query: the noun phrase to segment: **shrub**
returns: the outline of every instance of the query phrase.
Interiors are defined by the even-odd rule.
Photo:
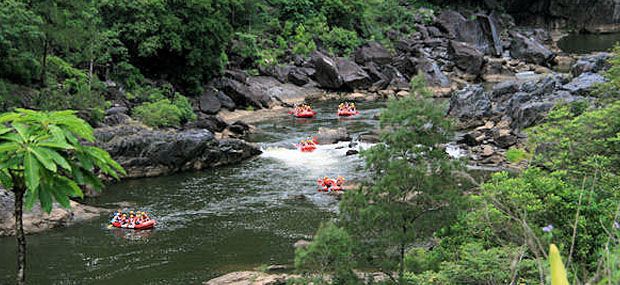
[[[192,110],[191,104],[187,98],[177,94],[173,100],[165,99],[161,99],[154,102],[147,102],[135,108],[133,113],[135,117],[147,125],[154,127],[178,127],[183,122],[194,120],[196,117]]]
[[[332,53],[340,55],[349,55],[354,49],[360,45],[362,41],[358,37],[357,33],[354,31],[352,31],[338,27],[334,27],[328,32],[321,35],[320,38],[328,49]]]
[[[302,272],[307,271],[317,272],[321,274],[328,273],[334,273],[333,280],[335,284],[349,284],[355,281],[356,277],[352,270],[354,266],[354,259],[352,258],[353,246],[353,242],[349,234],[343,229],[331,223],[321,225],[312,243],[305,249],[297,249],[295,256],[295,267]]]
[[[514,163],[518,163],[524,160],[527,156],[527,152],[521,149],[514,148],[510,148],[506,153],[506,158],[509,162]]]

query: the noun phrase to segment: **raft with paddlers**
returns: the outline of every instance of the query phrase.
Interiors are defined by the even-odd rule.
[[[326,176],[322,178],[317,179],[317,184],[321,187],[317,190],[320,192],[343,191],[343,185],[345,181],[344,177],[340,176],[339,176],[335,179],[330,179],[330,178]]]
[[[295,147],[297,147],[303,152],[311,152],[317,149],[317,145],[318,143],[316,140],[316,138],[308,138],[304,140],[301,140],[299,144],[295,144]]]
[[[338,107],[337,115],[340,116],[344,116],[348,117],[349,116],[353,116],[359,114],[359,110],[358,112],[355,105],[355,103],[343,102],[345,103],[341,103]]]
[[[120,210],[116,210],[113,217],[110,221],[110,225],[113,227],[140,230],[145,229],[149,229],[153,228],[156,224],[155,220],[149,217],[147,213],[142,211],[138,211],[134,212],[133,210],[125,213]]]
[[[313,117],[318,113],[312,109],[309,105],[303,104],[302,105],[296,106],[295,106],[294,110],[289,112],[291,114],[298,118],[311,118]]]
[[[118,228],[123,228],[139,230],[144,229],[150,229],[154,227],[156,223],[155,219],[141,223],[137,224],[130,225],[132,224],[122,224],[119,222],[112,223],[112,226]]]

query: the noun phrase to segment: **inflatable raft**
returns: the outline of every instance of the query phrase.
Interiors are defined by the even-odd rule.
[[[300,150],[303,152],[311,152],[317,149],[317,146],[315,145],[303,145],[305,146],[300,146]]]
[[[293,113],[295,117],[300,118],[311,118],[315,116],[317,112],[315,111],[305,111],[303,112],[295,112]]]
[[[340,116],[346,116],[344,117],[353,116],[359,114],[359,111],[355,110],[356,111],[342,110],[338,110],[337,115]]]
[[[155,220],[151,220],[132,226],[127,225],[129,224],[123,225],[122,226],[120,222],[116,222],[112,223],[112,226],[118,228],[123,228],[139,230],[148,229],[152,228],[155,226],[156,222]]]

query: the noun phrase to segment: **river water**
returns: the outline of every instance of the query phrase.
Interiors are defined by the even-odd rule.
[[[351,181],[363,178],[363,163],[358,156],[344,156],[349,144],[321,145],[314,153],[302,153],[293,148],[292,144],[324,127],[346,126],[352,135],[377,127],[378,122],[374,119],[383,103],[361,104],[361,114],[355,118],[339,119],[335,114],[336,102],[325,102],[315,106],[319,114],[315,119],[295,119],[287,115],[257,124],[258,133],[249,138],[261,145],[264,152],[261,156],[238,165],[197,172],[178,174],[164,177],[124,181],[107,187],[100,197],[87,200],[87,204],[115,209],[120,201],[149,211],[159,223],[155,230],[147,231],[135,231],[107,228],[108,217],[103,216],[90,222],[28,236],[28,263],[27,272],[29,284],[199,284],[209,279],[231,271],[251,269],[267,264],[292,264],[294,256],[293,243],[297,240],[311,237],[321,223],[335,217],[338,202],[333,197],[317,192],[317,177],[342,175]],[[12,283],[15,275],[15,239],[10,237],[0,239],[0,284]]]
[[[616,43],[620,42],[620,33],[613,33],[609,34],[571,34],[564,37],[558,41],[558,47],[567,53],[580,54],[602,51],[610,51]]]

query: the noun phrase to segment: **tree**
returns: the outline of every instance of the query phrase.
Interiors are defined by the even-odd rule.
[[[166,1],[160,0],[142,1],[106,0],[101,2],[100,9],[104,24],[117,34],[119,39],[127,48],[130,58],[130,62],[141,69],[142,73],[155,79],[163,79],[168,80],[178,86],[185,87],[185,94],[198,94],[204,82],[219,74],[223,69],[226,62],[225,47],[232,35],[232,29],[224,14],[227,7],[227,1]]]
[[[49,213],[52,209],[54,200],[64,207],[70,207],[70,197],[84,197],[80,185],[87,185],[99,190],[103,185],[96,175],[97,171],[118,179],[118,174],[125,174],[124,170],[106,151],[94,146],[83,145],[82,141],[94,143],[93,129],[84,121],[76,116],[74,111],[41,112],[17,108],[16,111],[0,115],[0,180],[5,188],[10,189],[15,195],[15,222],[18,251],[17,260],[17,284],[25,284],[26,244],[22,221],[22,208],[24,204],[28,210],[39,200],[42,209]]]
[[[296,250],[295,263],[295,267],[303,272],[312,271],[318,272],[321,280],[324,278],[323,273],[334,273],[332,280],[333,284],[350,284],[359,283],[355,275],[352,270],[355,265],[355,261],[352,256],[353,250],[353,243],[348,233],[343,229],[332,223],[328,223],[321,225],[314,238],[312,243],[306,248],[301,248]]]
[[[459,170],[461,163],[450,159],[441,145],[448,142],[452,138],[450,121],[445,116],[445,108],[433,101],[422,77],[418,76],[412,80],[412,95],[403,99],[390,101],[386,110],[382,112],[380,119],[382,131],[381,143],[363,153],[371,174],[372,184],[359,190],[346,193],[341,204],[341,222],[358,244],[360,259],[369,261],[370,265],[379,268],[396,280],[391,272],[399,272],[398,281],[404,283],[404,260],[406,251],[414,242],[431,234],[443,224],[452,220],[448,217],[454,214],[460,199],[455,171]]]

